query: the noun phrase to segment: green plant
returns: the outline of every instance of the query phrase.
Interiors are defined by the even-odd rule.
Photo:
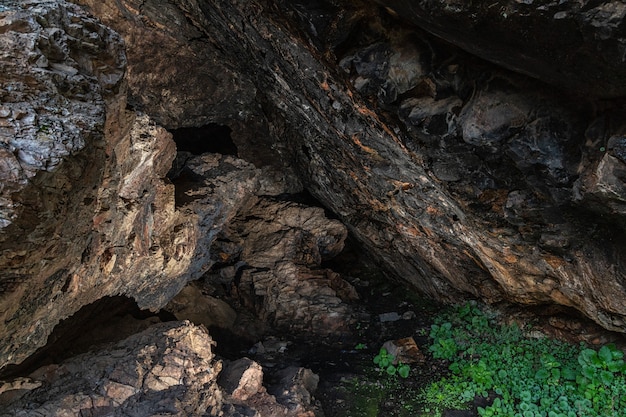
[[[463,408],[479,396],[493,399],[491,404],[477,409],[479,416],[498,417],[616,417],[626,416],[626,367],[623,353],[613,345],[604,346],[597,350],[582,346],[574,346],[547,338],[535,339],[525,338],[519,326],[498,324],[496,315],[487,310],[483,311],[474,303],[468,303],[453,309],[439,317],[431,328],[430,337],[432,341],[429,349],[433,357],[449,361],[450,375],[432,383],[420,394],[426,410],[441,411],[446,408]]]
[[[398,374],[401,378],[407,378],[410,372],[410,365],[401,363],[394,364],[395,360],[395,356],[389,353],[385,347],[380,349],[378,354],[374,357],[373,361],[378,367],[389,375],[394,375]]]

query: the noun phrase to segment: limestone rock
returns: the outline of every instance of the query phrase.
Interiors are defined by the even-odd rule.
[[[216,381],[222,365],[212,354],[213,341],[204,329],[185,322],[171,322],[154,326],[120,342],[110,349],[84,354],[64,362],[45,374],[39,373],[41,385],[0,412],[0,416],[32,416],[125,415],[218,416],[222,407],[222,395]]]

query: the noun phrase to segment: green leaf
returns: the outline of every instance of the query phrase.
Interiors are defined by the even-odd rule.
[[[618,372],[624,369],[624,362],[622,359],[618,359],[609,363],[607,367],[609,371],[614,372]]]
[[[582,369],[582,375],[587,378],[590,379],[592,379],[595,373],[595,368],[592,366],[583,366]]]
[[[593,357],[597,357],[597,353],[594,350],[590,349],[583,349],[580,353],[578,357],[578,361],[581,366],[583,366],[588,365],[592,363],[592,359]]]
[[[572,381],[576,380],[576,376],[577,374],[573,369],[569,368],[563,368],[562,370],[562,374],[563,378],[567,380]]]
[[[614,344],[608,344],[610,345],[606,345],[610,348],[614,361],[616,359],[620,359],[624,357],[624,352],[616,348]]]
[[[396,367],[392,365],[389,365],[386,369],[387,374],[391,375],[395,375],[397,371]]]
[[[602,346],[598,352],[598,357],[605,363],[609,363],[613,358],[611,350],[608,346],[604,345],[606,346]]]
[[[602,371],[600,374],[600,378],[601,382],[605,385],[611,385],[614,379],[614,374],[608,371]]]
[[[407,378],[409,376],[410,370],[410,366],[406,364],[401,364],[398,368],[398,372],[399,376],[403,378]]]
[[[535,375],[535,378],[541,380],[545,380],[549,377],[549,373],[548,370],[542,368],[537,371]]]

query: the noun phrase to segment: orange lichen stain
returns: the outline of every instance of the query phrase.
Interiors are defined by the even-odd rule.
[[[517,263],[519,258],[517,256],[510,254],[506,254],[504,258],[505,262],[512,264]]]
[[[371,155],[378,155],[378,154],[375,150],[370,147],[363,144],[359,139],[357,134],[353,134],[351,138],[354,143],[367,153]]]
[[[491,205],[491,211],[498,213],[502,213],[504,205],[506,202],[508,195],[508,190],[487,189],[478,196],[478,200],[482,203]]]
[[[380,120],[378,116],[375,112],[368,108],[357,105],[356,108],[359,113],[365,116],[370,117],[380,124],[380,127],[397,142],[400,143],[397,137],[393,131],[385,124]]]
[[[405,191],[406,191],[415,187],[413,183],[397,181],[398,180],[391,180],[390,182],[392,183],[394,187],[394,191],[398,190]]]
[[[422,233],[416,228],[412,226],[407,226],[400,224],[397,225],[397,230],[402,234],[406,236],[413,237],[418,237],[422,236]]]
[[[511,252],[510,248],[505,247],[504,249],[503,247],[503,258],[506,263],[513,264],[518,262],[519,258]]]
[[[385,212],[389,210],[389,207],[385,204],[375,199],[371,199],[369,202],[372,207],[375,211],[381,212]]]
[[[568,306],[573,306],[572,300],[571,300],[567,297],[560,291],[556,289],[555,289],[550,292],[550,298],[556,302],[561,305]]]
[[[353,181],[358,182],[360,181],[360,177],[355,173],[351,171],[350,173],[349,171],[349,175]]]
[[[426,213],[432,216],[441,216],[442,214],[441,210],[436,207],[430,206],[429,205],[426,209]]]
[[[482,262],[476,257],[472,254],[466,249],[464,249],[463,252],[466,256],[473,260],[476,265],[481,269],[487,272],[488,272],[488,270]]]
[[[544,257],[544,259],[552,268],[556,270],[566,265],[566,261],[559,257],[550,255],[548,255]]]

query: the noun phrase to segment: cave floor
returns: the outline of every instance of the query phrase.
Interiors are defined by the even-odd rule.
[[[325,266],[339,272],[352,284],[359,294],[359,300],[353,302],[356,320],[351,325],[348,333],[335,338],[306,335],[269,327],[255,320],[263,328],[248,339],[210,327],[209,332],[217,344],[215,351],[223,360],[234,360],[245,356],[261,364],[264,372],[264,384],[271,386],[274,372],[289,366],[307,367],[319,376],[319,384],[313,398],[320,416],[331,417],[367,417],[400,416],[429,417],[433,415],[423,411],[417,399],[419,392],[430,382],[449,373],[446,361],[433,359],[428,350],[428,335],[435,318],[446,307],[413,293],[400,284],[389,280],[371,261],[349,251]],[[132,299],[105,299],[58,326],[50,339],[65,342],[50,345],[22,366],[11,369],[4,376],[26,375],[34,369],[47,363],[56,363],[88,349],[98,334],[100,343],[109,343],[145,328],[156,322],[174,319],[166,311],[156,315],[138,311]],[[582,341],[600,344],[615,342],[618,336],[608,333],[592,323],[563,310],[541,307],[541,312],[509,306],[499,306],[506,316],[538,325],[543,333],[576,343]],[[422,355],[420,362],[412,364],[408,377],[390,376],[378,369],[373,360],[385,342],[412,337]],[[444,410],[443,417],[477,417],[476,411]],[[237,304],[225,291],[222,299],[233,306]],[[68,338],[69,334],[82,334],[84,341]],[[78,321],[86,331],[76,332]],[[117,311],[113,317],[103,313]],[[105,334],[114,334],[115,338],[107,338]],[[238,314],[246,314],[236,308]]]

